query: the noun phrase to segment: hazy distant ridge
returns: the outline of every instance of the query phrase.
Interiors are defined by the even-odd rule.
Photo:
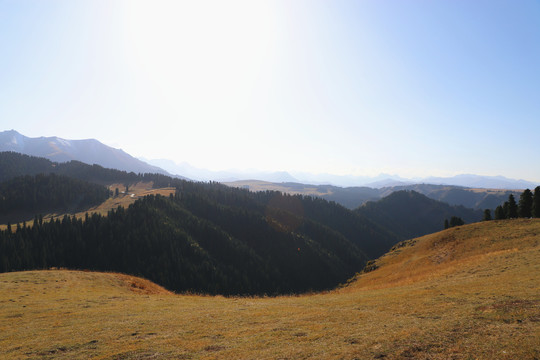
[[[232,170],[214,171],[195,167],[185,162],[179,163],[166,159],[156,159],[152,160],[140,158],[148,163],[166,170],[170,173],[187,177],[191,179],[202,181],[209,181],[230,182],[244,180],[258,180],[279,183],[298,183],[316,185],[330,185],[342,187],[356,187],[361,186],[379,189],[388,187],[403,186],[418,184],[448,185],[472,188],[501,189],[531,189],[537,186],[535,182],[507,178],[502,176],[488,176],[469,174],[458,175],[451,177],[431,177],[410,179],[401,177],[397,175],[382,174],[374,176],[337,175],[331,174],[316,174],[301,172],[294,172],[278,171],[274,172],[253,170]]]
[[[0,151],[11,151],[33,156],[43,157],[55,162],[65,162],[73,160],[77,160],[91,165],[97,164],[103,167],[138,173],[155,173],[168,174],[166,171],[156,166],[153,166],[133,157],[122,150],[113,148],[102,143],[95,139],[75,140],[68,140],[56,137],[47,137],[31,138],[23,135],[14,130],[9,131],[0,132]]]

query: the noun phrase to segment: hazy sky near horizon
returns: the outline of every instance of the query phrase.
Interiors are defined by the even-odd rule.
[[[233,168],[342,174],[373,175],[383,172],[409,177],[456,175],[462,173],[496,175],[540,181],[540,1],[502,1],[403,1],[399,0],[325,1],[310,0],[276,1],[0,0],[0,131],[14,129],[29,137],[54,136],[70,139],[94,138],[139,157],[165,158],[213,170]]]

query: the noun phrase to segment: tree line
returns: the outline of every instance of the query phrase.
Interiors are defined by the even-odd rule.
[[[494,212],[494,219],[497,220],[517,218],[540,218],[540,186],[535,188],[534,193],[529,189],[525,189],[521,194],[517,204],[515,198],[512,194],[509,195],[508,200],[501,205],[497,206]],[[489,209],[485,209],[483,221],[489,221],[493,218]]]

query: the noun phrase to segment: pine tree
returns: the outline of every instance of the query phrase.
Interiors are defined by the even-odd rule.
[[[501,220],[506,218],[505,213],[505,209],[504,211],[503,206],[499,205],[495,210],[495,220]]]
[[[491,212],[490,209],[485,209],[484,212],[483,221],[488,221],[492,220]]]
[[[529,218],[532,216],[533,196],[532,192],[528,189],[526,189],[520,196],[519,204],[518,209],[519,213],[519,217],[525,218]]]
[[[460,217],[452,216],[450,220],[450,227],[461,226],[459,225],[463,225],[466,223]]]
[[[534,191],[532,209],[532,216],[536,218],[540,218],[540,186],[537,186]]]
[[[445,219],[444,224],[444,229],[448,229],[449,228],[449,224],[448,219]]]
[[[513,219],[511,218],[517,218],[518,216],[518,208],[514,197],[513,194],[510,194],[508,199],[507,218]]]

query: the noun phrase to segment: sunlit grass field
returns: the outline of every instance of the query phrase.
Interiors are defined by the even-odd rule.
[[[467,225],[402,243],[375,263],[376,270],[359,275],[348,284],[332,292],[270,298],[230,298],[171,293],[150,282],[126,275],[60,270],[36,271],[0,274],[0,358],[15,359],[33,358],[56,359],[401,359],[540,359],[540,220],[507,220]]]

